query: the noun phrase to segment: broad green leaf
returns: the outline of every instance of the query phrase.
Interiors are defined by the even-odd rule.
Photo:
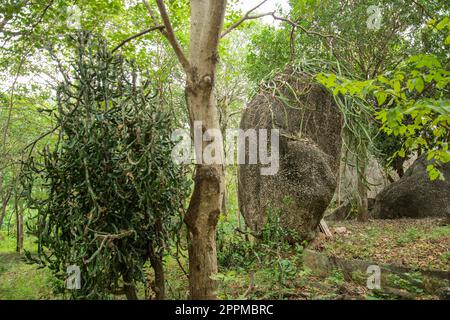
[[[383,92],[377,92],[376,95],[377,101],[379,106],[384,105],[382,104],[386,101],[387,97],[387,94]]]
[[[417,78],[413,80],[415,85],[415,90],[416,88],[417,92],[421,93],[423,91],[424,87],[424,82],[422,78],[420,77],[418,78]]]
[[[446,16],[444,19],[439,22],[436,26],[437,31],[438,30],[441,30],[446,27],[447,27],[449,20],[448,16],[447,18]]]

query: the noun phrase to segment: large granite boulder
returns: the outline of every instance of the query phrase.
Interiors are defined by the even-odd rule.
[[[262,88],[243,113],[240,128],[244,130],[251,129],[271,129],[276,128],[280,130],[279,169],[275,175],[261,175],[260,167],[267,167],[261,164],[243,164],[239,166],[238,179],[238,192],[239,206],[247,225],[257,234],[262,230],[269,214],[278,214],[282,227],[295,231],[301,240],[309,240],[314,238],[319,223],[334,194],[341,153],[341,114],[331,94],[303,73],[292,73],[286,72],[275,79],[271,86]],[[248,160],[249,147],[246,143],[245,153]]]
[[[371,214],[375,218],[385,219],[396,218],[403,218],[446,217],[450,216],[450,162],[439,168],[445,177],[445,181],[437,180],[431,181],[428,175],[426,168],[429,163],[425,156],[421,156],[410,166],[401,179],[391,184],[381,191],[377,196]]]

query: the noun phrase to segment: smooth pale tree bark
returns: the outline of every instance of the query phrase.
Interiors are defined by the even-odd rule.
[[[224,189],[224,171],[223,164],[208,165],[204,164],[197,164],[195,176],[195,183],[194,190],[185,220],[188,227],[190,241],[189,246],[189,274],[191,299],[215,299],[216,282],[210,276],[217,274],[216,233],[216,229],[222,204]],[[216,99],[214,93],[214,88],[216,72],[216,65],[218,61],[218,43],[223,24],[226,4],[226,0],[191,0],[191,7],[190,64],[191,69],[187,74],[186,94],[191,125],[196,121],[202,121],[202,131],[213,129],[220,130],[220,126]],[[202,159],[203,151],[209,142],[205,142],[202,149],[196,151],[197,159]]]
[[[220,131],[219,115],[214,90],[216,75],[216,67],[218,60],[218,45],[223,24],[227,0],[190,0],[191,15],[190,44],[188,59],[185,55],[173,31],[163,0],[156,0],[165,28],[163,32],[174,50],[186,74],[186,81],[185,92],[192,133],[195,129],[193,124],[201,120],[200,133],[204,134],[208,129],[216,129]],[[216,141],[205,141],[196,150],[197,161],[194,179],[194,189],[187,213],[184,219],[188,229],[189,239],[188,251],[189,255],[189,280],[190,298],[195,299],[215,299],[217,284],[211,277],[217,273],[216,230],[222,204],[224,189],[224,170],[223,163],[207,164],[203,162],[203,150],[211,143]],[[216,150],[223,155],[223,150]]]

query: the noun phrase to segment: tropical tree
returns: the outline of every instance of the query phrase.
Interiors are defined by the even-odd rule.
[[[21,176],[22,183],[27,191],[30,208],[37,211],[31,222],[31,232],[38,237],[38,257],[27,255],[29,259],[50,268],[58,279],[65,280],[67,267],[76,266],[80,269],[81,286],[71,294],[78,298],[100,298],[113,294],[124,293],[128,299],[137,299],[137,283],[147,283],[144,265],[149,261],[155,273],[153,289],[157,299],[163,299],[165,295],[163,257],[179,230],[185,199],[190,190],[185,170],[172,161],[171,154],[175,142],[171,138],[175,122],[170,110],[159,108],[151,79],[132,62],[126,60],[120,55],[110,53],[104,40],[95,38],[89,34],[82,33],[76,37],[76,57],[72,68],[58,87],[57,96],[58,109],[55,113],[57,141],[46,146],[41,157],[32,157],[24,165]]]

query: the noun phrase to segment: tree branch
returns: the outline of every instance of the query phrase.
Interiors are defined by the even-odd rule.
[[[12,19],[13,19],[13,14],[11,13],[6,13],[3,18],[1,22],[0,23],[0,33],[3,33],[4,29],[4,28],[8,22]],[[26,6],[27,6],[30,1],[31,0],[27,0],[22,3],[19,3],[16,5],[21,7],[21,9]]]
[[[266,16],[272,16],[273,19],[285,22],[292,26],[291,37],[291,45],[296,27],[308,35],[314,35],[319,36],[323,38],[333,38],[338,39],[346,43],[350,43],[344,39],[337,35],[331,34],[324,34],[317,31],[307,29],[301,25],[291,20],[291,19],[278,16],[275,12],[267,12],[267,13],[251,15],[251,13],[263,5],[267,0],[265,0],[253,8],[248,11],[242,18],[233,24],[228,28],[221,34],[221,38],[225,37],[228,34],[233,30],[239,27],[243,23],[248,20],[257,19]]]
[[[263,0],[263,1],[253,8],[248,11],[247,14],[249,14],[256,10],[260,7],[269,0]]]
[[[142,0],[153,22],[155,26],[160,25],[161,25],[157,18],[155,13],[149,4],[146,0]],[[165,29],[161,29],[160,31],[163,36],[167,37],[167,33],[166,33]]]
[[[158,25],[157,25],[153,27],[152,27],[134,35],[129,37],[125,39],[111,51],[113,53],[130,41],[144,35],[149,33],[155,30],[160,30],[160,31],[166,27]]]
[[[190,64],[183,51],[176,37],[172,26],[163,0],[156,0],[160,14],[164,24],[166,32],[166,36],[176,55],[183,68],[187,71],[190,69]]]
[[[2,146],[3,154],[6,155],[6,149],[8,134],[9,129],[10,131],[10,127],[14,105],[14,100],[15,90],[17,83],[28,53],[26,51],[26,53],[22,55],[21,59],[18,66],[15,77],[12,83],[10,91],[9,104],[8,113],[4,127],[2,138]]]
[[[253,15],[249,15],[249,13],[248,11],[246,15],[245,15],[239,20],[233,24],[222,33],[221,38],[225,37],[228,34],[233,30],[240,26],[243,23],[248,20],[251,20],[258,19],[265,16],[270,16],[274,14],[274,12],[269,12],[261,14]]]
[[[31,147],[30,154],[34,148],[37,143],[44,138],[53,133],[59,128],[65,125],[68,120],[68,118],[76,112],[78,108],[79,107],[83,92],[80,92],[79,97],[78,95],[77,101],[75,106],[65,118],[65,119],[50,130],[43,134],[23,148],[23,152],[24,151]]]
[[[317,31],[311,30],[309,30],[297,23],[288,18],[286,18],[278,16],[274,13],[273,12],[272,17],[276,20],[282,21],[287,23],[294,27],[299,29],[305,33],[310,35],[314,35],[319,36],[323,38],[333,38],[338,39],[348,44],[349,44],[349,42],[341,37],[337,35],[331,34],[324,34]]]
[[[413,0],[411,1],[422,10],[422,14],[425,14],[429,19],[433,19],[434,18],[427,10],[424,5],[423,5],[417,1]]]
[[[3,23],[8,23],[8,19],[6,22],[2,21],[0,24],[0,31],[9,36],[22,36],[20,35],[26,36],[31,34],[34,30],[43,20],[43,19],[47,12],[54,3],[55,0],[51,0],[44,8],[42,12],[36,22],[31,26],[29,30],[14,31],[4,30],[4,26]],[[26,5],[29,1],[26,1],[24,4]]]
[[[222,31],[226,8],[226,4],[227,0],[210,0],[214,4],[210,4],[209,8],[209,12],[205,12],[210,16],[205,20],[209,28],[207,29],[206,42],[202,41],[205,46],[205,49],[213,49],[214,51],[213,55],[217,55],[217,49],[220,38],[221,31]],[[219,57],[213,56],[211,62]],[[216,61],[212,63],[215,65]]]
[[[251,9],[247,12],[245,14],[242,18],[230,26],[227,30],[222,33],[221,38],[222,38],[232,31],[234,29],[238,27],[244,22],[247,20],[257,19],[265,16],[272,15],[273,12],[251,16],[249,15],[253,12],[263,5],[263,4],[267,2],[269,0],[264,0],[261,2],[256,6]]]
[[[51,6],[53,5],[54,1],[55,0],[51,0],[44,8],[40,16],[37,21],[37,22],[34,23],[31,29],[32,30],[34,30],[37,26],[37,25],[41,23],[45,15]]]

